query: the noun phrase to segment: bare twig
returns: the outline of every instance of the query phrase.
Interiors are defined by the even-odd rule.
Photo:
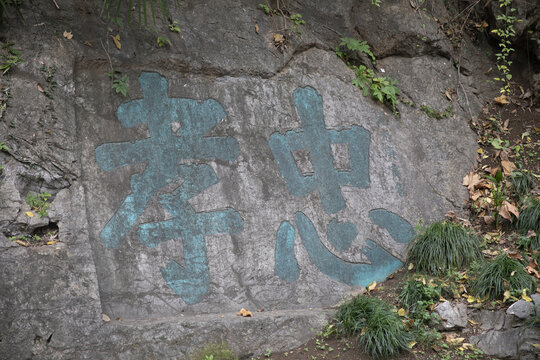
[[[60,8],[56,1],[57,0],[52,0],[56,8],[59,10]]]
[[[113,68],[111,59],[108,52],[105,48],[103,43],[100,38],[100,41],[101,45],[105,52],[109,61],[110,66],[111,70],[112,73],[114,70]]]

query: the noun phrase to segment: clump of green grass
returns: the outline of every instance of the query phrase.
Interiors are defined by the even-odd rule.
[[[433,223],[415,236],[409,248],[408,261],[414,264],[418,272],[422,272],[435,275],[443,274],[450,270],[464,268],[473,262],[481,258],[481,252],[479,248],[480,238],[471,230],[459,224],[446,221]]]
[[[471,284],[471,289],[477,298],[483,298],[487,296],[490,300],[497,299],[502,299],[504,295],[505,291],[521,291],[527,288],[531,293],[535,291],[536,285],[535,279],[526,272],[522,264],[518,261],[508,257],[505,253],[498,256],[494,261],[481,263],[475,269],[476,277]]]
[[[375,358],[387,358],[408,350],[408,344],[411,339],[410,334],[406,332],[403,323],[397,313],[385,302],[375,298],[359,295],[350,301],[340,306],[337,312],[336,317],[337,322],[336,327],[338,334],[342,334],[347,336],[358,335],[361,348],[367,354]]]
[[[531,236],[533,235],[527,236],[519,236],[518,241],[517,243],[520,248],[527,250],[539,250],[540,248],[540,233],[535,234],[537,235]]]
[[[533,189],[535,185],[534,178],[529,171],[513,171],[510,176],[510,181],[513,189],[516,194],[521,198],[527,195]]]
[[[516,223],[518,231],[525,236],[531,230],[537,233],[540,233],[540,200],[536,198],[532,197],[525,201],[525,208],[521,209],[519,217],[517,223]]]
[[[218,344],[211,344],[206,346],[190,358],[192,360],[237,360],[237,358],[231,351],[227,343],[223,342]]]

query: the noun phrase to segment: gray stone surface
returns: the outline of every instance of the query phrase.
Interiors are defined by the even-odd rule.
[[[514,315],[520,319],[524,320],[528,318],[533,315],[534,315],[535,311],[535,307],[533,303],[532,302],[528,302],[524,300],[518,300],[518,301],[514,303],[507,309],[506,314],[510,315]]]
[[[444,301],[444,302],[436,306],[434,310],[442,319],[442,329],[447,330],[452,330],[466,327],[467,325],[468,314],[467,313],[467,306],[462,303],[458,303],[453,305],[448,301]]]
[[[282,26],[249,1],[217,1],[211,6],[195,1],[185,1],[170,15],[181,23],[182,35],[170,34],[172,48],[156,48],[154,35],[133,25],[122,29],[99,18],[100,5],[83,1],[58,0],[41,4],[23,3],[24,24],[9,13],[0,41],[14,41],[26,60],[5,80],[13,95],[0,127],[0,138],[10,149],[0,154],[3,170],[0,186],[0,358],[85,359],[182,358],[208,343],[225,341],[240,356],[295,347],[309,338],[331,315],[325,310],[369,280],[382,280],[404,260],[409,228],[422,219],[427,223],[442,219],[447,210],[459,211],[468,195],[460,180],[476,163],[476,141],[466,119],[481,107],[473,85],[482,81],[481,74],[458,79],[449,44],[430,19],[419,29],[424,14],[403,1],[377,8],[344,0],[330,4],[303,0],[291,4],[290,12],[301,12],[306,22],[302,37],[291,37],[283,54],[273,46],[272,37]],[[176,167],[215,174],[215,183],[204,183],[205,177],[193,178],[193,187],[203,187],[176,206],[165,207],[162,195],[172,196],[185,179],[178,175],[152,195],[136,219],[122,236],[103,238],[102,231],[127,197],[138,191],[131,182],[153,165],[143,162],[131,164],[131,154],[99,151],[115,143],[134,144],[138,140],[154,136],[148,122],[128,124],[141,117],[122,116],[120,111],[158,94],[156,86],[144,93],[145,78],[167,80],[163,98],[180,99],[195,110],[171,123],[162,136],[193,135],[209,115],[217,116],[215,125],[203,131],[205,138],[227,139],[229,147],[209,159],[194,151],[190,157],[163,155],[162,171],[149,184],[159,184],[167,171]],[[405,99],[441,110],[451,105],[456,115],[436,122],[415,108],[399,104],[400,119],[350,85],[354,74],[332,51],[343,36],[364,37],[381,58],[376,70],[397,79]],[[288,147],[270,149],[269,141],[309,133],[309,119],[323,115],[324,124],[315,135],[330,134],[338,139],[323,150],[299,146],[290,150],[302,175],[320,172],[319,158],[327,158],[331,168],[347,171],[361,170],[357,185],[328,183],[338,189],[327,202],[314,187],[303,193],[285,178],[286,168],[276,163],[279,155],[288,154]],[[227,214],[215,234],[185,234],[162,238],[159,244],[149,242],[138,231],[148,224],[183,219],[178,208],[193,218],[194,214]],[[21,248],[6,237],[48,226],[59,226],[59,242],[49,246]],[[49,216],[28,218],[27,193],[52,193]],[[129,95],[126,100],[114,94],[107,73],[113,67],[129,77]],[[190,262],[196,264],[187,282],[180,281],[184,270],[163,274],[171,259],[188,271]],[[236,313],[242,306],[254,312],[254,318],[237,318]],[[460,87],[451,104],[444,95],[445,89]],[[122,50],[117,50],[110,36],[121,34]],[[196,230],[195,221],[185,221],[182,229]],[[277,248],[278,230],[282,230],[283,248]],[[72,31],[73,40],[62,37],[63,30]],[[146,107],[136,115],[153,116]],[[360,137],[342,140],[354,130]],[[369,149],[354,150],[361,140]],[[170,121],[165,110],[157,120]],[[321,112],[312,103],[321,98]],[[373,258],[369,249],[383,249]],[[133,157],[147,155],[152,151],[139,151]],[[295,101],[295,92],[308,98]],[[415,39],[418,30],[427,40]],[[197,112],[208,103],[208,113]],[[103,313],[113,320],[102,322]],[[190,115],[199,121],[185,122]]]

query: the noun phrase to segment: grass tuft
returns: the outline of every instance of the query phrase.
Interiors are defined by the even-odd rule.
[[[525,208],[521,209],[520,214],[518,220],[516,224],[518,230],[521,234],[525,235],[531,230],[537,233],[540,233],[540,200],[536,198],[532,197],[525,201]]]
[[[473,262],[481,258],[482,254],[479,248],[480,239],[472,230],[468,229],[461,225],[445,221],[432,224],[416,235],[410,245],[408,257],[408,262],[412,262],[415,266],[417,271],[435,275],[443,274],[452,269],[461,269],[466,267]]]
[[[405,330],[402,320],[394,310],[385,302],[376,298],[360,295],[350,301],[340,306],[336,314],[336,318],[337,322],[336,326],[338,334],[347,336],[358,335],[361,348],[365,353],[375,358],[387,358],[408,350],[408,344],[412,337]]]
[[[530,290],[530,293],[534,293],[536,288],[536,280],[526,272],[522,264],[517,260],[509,258],[505,253],[498,256],[494,261],[481,263],[475,270],[476,278],[471,284],[471,288],[476,297],[481,298],[487,297],[490,299],[502,299],[505,291],[522,291],[524,288]]]
[[[514,191],[520,198],[524,197],[529,194],[532,189],[533,189],[535,185],[534,178],[530,172],[526,171],[513,171],[510,176],[510,180],[512,187]]]

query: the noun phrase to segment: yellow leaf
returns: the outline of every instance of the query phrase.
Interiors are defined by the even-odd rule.
[[[26,214],[26,215],[31,218],[34,217],[34,213],[29,211],[24,213]]]
[[[374,281],[368,285],[367,290],[370,291],[374,290],[376,288],[377,284],[377,283],[378,282]]]
[[[511,297],[510,290],[509,292],[508,290],[504,292],[503,297],[503,302],[505,302]]]
[[[119,51],[121,49],[120,34],[115,35],[117,36],[111,36],[115,44]]]
[[[478,154],[482,154],[483,153],[483,149],[481,148],[480,147],[477,151]]]
[[[54,241],[49,241],[45,244],[48,245],[52,245],[58,242],[58,240],[52,240]]]
[[[237,314],[238,316],[247,317],[251,317],[253,316],[251,311],[250,311],[246,309],[242,308]]]
[[[64,30],[63,36],[67,39],[71,39],[73,38],[73,34],[71,32],[65,31]]]
[[[468,322],[469,322],[473,325],[478,325],[479,323],[473,320],[469,319],[468,318]]]
[[[532,302],[532,300],[528,295],[527,297],[526,290],[527,289],[523,289],[521,297],[522,299],[528,302]]]
[[[397,313],[398,315],[402,317],[405,316],[405,312],[406,313],[404,308],[400,308]]]
[[[474,296],[470,295],[467,298],[467,302],[469,303],[473,303],[477,300]]]
[[[408,345],[408,346],[411,350],[417,343],[416,341],[410,341]]]
[[[532,343],[534,344],[531,344],[533,347],[540,348],[540,344]]]
[[[411,262],[408,266],[408,269],[409,271],[413,269],[414,268],[414,264],[412,263]]]

